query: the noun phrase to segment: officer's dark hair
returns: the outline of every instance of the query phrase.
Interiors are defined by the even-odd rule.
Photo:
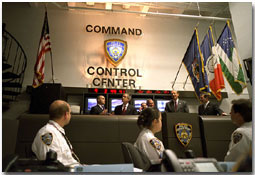
[[[50,106],[49,111],[49,118],[50,120],[59,119],[63,116],[64,116],[66,112],[71,112],[69,111],[69,107],[68,105],[65,101],[58,100],[54,101]]]
[[[141,113],[139,117],[138,116],[137,125],[140,127],[138,128],[142,128],[144,127],[149,128],[151,126],[154,119],[159,119],[160,115],[160,111],[158,109],[149,107],[145,109],[141,112]]]
[[[245,122],[249,122],[252,121],[252,105],[251,100],[247,99],[239,99],[237,100],[233,100],[232,103],[232,108],[235,113],[240,113],[243,118]]]

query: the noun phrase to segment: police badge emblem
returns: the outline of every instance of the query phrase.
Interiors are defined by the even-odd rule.
[[[123,59],[126,54],[127,50],[127,42],[122,40],[116,39],[109,39],[111,40],[107,40],[104,42],[104,46],[107,58],[109,62],[115,66],[117,66]]]
[[[41,139],[45,145],[46,144],[47,146],[51,145],[52,141],[53,141],[53,137],[52,133],[47,133],[43,135],[42,134]]]
[[[175,129],[176,135],[178,139],[181,143],[182,145],[186,147],[188,145],[192,138],[192,125],[185,123],[178,123],[175,125]]]

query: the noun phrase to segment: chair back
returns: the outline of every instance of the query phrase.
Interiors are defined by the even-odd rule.
[[[142,169],[145,171],[146,171],[150,168],[151,164],[150,161],[146,155],[139,150],[132,144],[127,142],[123,142],[122,145],[122,150],[124,158],[125,163],[133,163],[134,165],[134,167]]]

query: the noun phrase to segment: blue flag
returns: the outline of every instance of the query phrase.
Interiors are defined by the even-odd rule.
[[[211,25],[206,35],[205,36],[203,41],[201,45],[201,50],[203,57],[204,68],[205,67],[206,67],[206,64],[208,59],[212,54],[212,47],[214,46],[213,41],[211,30]],[[209,83],[208,78],[206,71],[206,68],[205,70],[205,84],[208,86]],[[206,92],[210,92],[208,87],[206,90]]]
[[[197,29],[195,29],[187,50],[182,61],[186,68],[188,72],[194,88],[195,89],[195,93],[198,99],[199,99],[200,93],[206,91],[207,88],[208,90],[208,84],[207,86],[205,82],[204,69],[204,64],[202,59],[202,55],[200,49],[198,37]]]

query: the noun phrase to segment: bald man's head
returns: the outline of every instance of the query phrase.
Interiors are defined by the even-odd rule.
[[[67,113],[65,112],[70,112],[70,107],[68,103],[64,101],[60,100],[56,100],[50,105],[49,112],[50,120],[59,119],[65,115]]]

